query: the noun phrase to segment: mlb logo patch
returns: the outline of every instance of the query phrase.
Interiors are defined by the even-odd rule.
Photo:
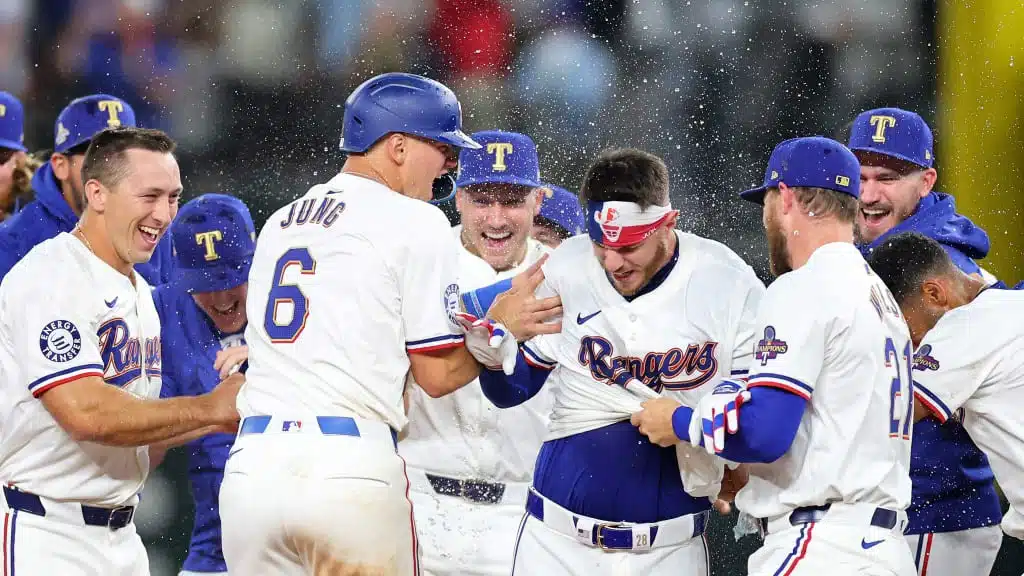
[[[282,425],[282,431],[287,432],[296,432],[301,431],[302,425],[302,421],[284,421]]]
[[[788,350],[788,345],[785,341],[776,338],[776,331],[774,327],[770,325],[764,329],[764,337],[757,344],[755,348],[755,358],[760,361],[762,366],[766,365],[767,361],[775,358],[779,355],[786,353]]]

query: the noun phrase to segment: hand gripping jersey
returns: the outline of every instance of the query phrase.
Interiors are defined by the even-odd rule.
[[[240,416],[284,414],[340,415],[382,421],[399,431],[406,423],[402,396],[410,363],[407,354],[463,345],[461,332],[454,320],[458,308],[457,247],[445,215],[434,206],[401,195],[371,180],[350,174],[341,174],[274,213],[260,232],[249,277],[245,339],[249,347],[249,368],[238,401]]]
[[[1024,311],[1024,292],[986,289],[971,303],[947,312],[925,336],[914,357],[915,396],[943,422],[951,418],[960,418],[972,440],[987,454],[994,473],[1011,505],[1003,519],[1002,526],[1005,534],[1024,540],[1024,484],[1021,480],[1024,476],[1024,417],[1016,400],[1024,397]]]
[[[551,408],[551,393],[545,389],[522,405],[507,409],[499,409],[484,397],[477,381],[441,398],[430,398],[419,389],[411,392],[409,434],[399,445],[400,452],[410,466],[457,478],[478,478],[501,482],[529,482],[538,451],[544,438]],[[527,256],[518,267],[497,273],[482,259],[468,251],[459,240],[461,225],[451,229],[459,247],[459,284],[462,291],[472,290],[514,276],[535,262],[549,250],[534,239],[527,239]]]
[[[691,407],[711,388],[704,385],[732,375],[745,375],[751,359],[754,335],[753,322],[764,288],[750,267],[723,244],[678,231],[678,260],[665,277],[652,279],[657,287],[629,301],[614,289],[593,253],[592,242],[588,236],[571,237],[556,249],[544,267],[545,281],[537,291],[540,297],[558,293],[563,303],[562,333],[536,337],[524,345],[524,357],[533,365],[552,369],[547,385],[555,388],[555,402],[548,439],[560,438],[592,430],[623,420],[623,411],[609,407],[635,405],[639,398],[611,381],[617,369],[626,368],[631,375],[657,393],[671,396]]]
[[[148,283],[136,272],[135,284],[94,255],[78,238],[63,232],[32,249],[0,283],[0,384],[3,388],[0,397],[0,481],[49,499],[109,507],[134,504],[149,472],[148,447],[114,447],[72,440],[38,398],[49,390],[87,376],[96,376],[137,396],[157,398],[161,387],[161,361],[160,326]]]
[[[910,503],[909,465],[911,442],[912,412],[910,370],[912,347],[907,326],[890,293],[852,244],[834,243],[818,248],[803,267],[779,277],[768,289],[760,311],[748,386],[773,386],[804,397],[809,402],[789,451],[774,463],[750,465],[750,483],[737,495],[737,507],[757,518],[774,518],[800,507],[823,505],[830,502],[863,503],[903,511]]]

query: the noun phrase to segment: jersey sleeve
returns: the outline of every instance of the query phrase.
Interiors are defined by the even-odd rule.
[[[46,305],[7,307],[3,314],[9,314],[13,347],[21,368],[22,382],[36,398],[55,387],[89,376],[104,377],[97,333],[84,302],[75,297],[70,284],[45,278],[37,290],[31,290],[34,300],[45,301]],[[28,276],[20,274],[9,279],[18,282]]]
[[[459,311],[460,293],[457,281],[457,265],[458,255],[456,242],[444,216],[439,210],[431,208],[437,214],[425,219],[423,235],[409,238],[408,256],[401,269],[402,320],[407,351],[411,353],[424,353],[463,345],[463,335],[456,322],[456,315]]]
[[[734,323],[735,329],[735,336],[732,357],[732,367],[730,376],[742,378],[749,376],[755,353],[754,347],[758,340],[755,335],[759,334],[758,316],[762,302],[766,293],[765,287],[751,270],[749,275],[744,275],[741,281],[740,296],[739,300],[742,301],[742,307],[738,309],[737,317]]]
[[[814,296],[809,297],[793,279],[783,277],[778,279],[767,289],[754,328],[752,355],[748,387],[769,386],[785,390],[809,400],[814,384],[823,366],[826,337],[826,325],[828,321],[819,310],[818,303]]]
[[[941,422],[945,422],[977,392],[991,371],[993,363],[999,352],[979,333],[972,334],[971,323],[959,310],[954,310],[941,319],[927,334],[915,353],[913,372],[915,398],[931,411]]]

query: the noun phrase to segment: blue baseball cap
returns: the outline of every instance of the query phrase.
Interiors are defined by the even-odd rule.
[[[563,228],[571,237],[584,232],[584,216],[577,196],[565,189],[551,184],[542,184],[543,196],[539,216]]]
[[[541,186],[539,170],[539,161],[535,143],[528,136],[519,133],[498,131],[485,131],[472,134],[472,139],[481,145],[478,149],[463,148],[460,153],[457,186],[461,187],[485,183],[503,183],[537,188]]]
[[[856,117],[853,123],[848,144],[849,148],[855,151],[874,152],[928,168],[933,167],[933,136],[931,130],[922,117],[915,113],[897,108],[880,108],[863,112]]]
[[[744,199],[757,204],[763,204],[765,192],[770,188],[777,187],[780,182],[792,187],[813,187],[833,190],[859,198],[860,188],[860,165],[855,155],[840,142],[820,136],[789,139],[776,146],[770,157],[762,186],[741,192],[740,196]]]
[[[23,151],[27,150],[23,143],[24,137],[24,110],[22,104],[14,95],[4,91],[0,91],[0,148]]]
[[[255,248],[256,231],[249,210],[242,201],[235,197],[221,194],[211,193],[199,196],[181,207],[170,229],[175,265],[175,284],[187,292],[211,292],[231,289],[246,282]]]
[[[107,128],[123,126],[136,127],[136,119],[134,111],[128,103],[116,97],[104,94],[97,94],[75,99],[64,108],[58,116],[55,128],[54,152],[63,153],[89,141],[95,134]]]

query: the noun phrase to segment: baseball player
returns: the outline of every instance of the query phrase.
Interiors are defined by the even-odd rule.
[[[56,120],[54,150],[48,163],[35,172],[31,185],[35,193],[35,199],[6,221],[0,231],[0,279],[36,245],[63,232],[72,232],[85,207],[84,183],[82,169],[86,150],[93,135],[106,128],[136,125],[134,112],[129,104],[113,96],[98,94],[75,99],[63,109]],[[138,264],[137,271],[152,285],[162,284],[170,277],[169,263],[171,250],[169,242],[162,241],[149,260]]]
[[[406,461],[422,550],[423,574],[475,575],[507,575],[511,567],[514,543],[537,453],[543,440],[551,407],[551,396],[544,393],[511,410],[499,410],[485,400],[478,385],[470,385],[439,399],[431,399],[417,387],[411,388],[408,435],[399,444],[399,452]],[[452,229],[458,241],[458,283],[462,290],[474,289],[519,274],[547,252],[546,247],[529,237],[541,200],[538,158],[535,143],[525,134],[487,130],[471,136],[482,148],[462,150],[459,159],[458,190],[455,200],[462,224]]]
[[[901,233],[887,238],[872,254],[871,265],[890,288],[905,314],[917,348],[914,364],[915,396],[920,407],[918,418],[931,414],[940,422],[959,420],[976,443],[989,456],[998,481],[1011,505],[1002,521],[1002,531],[1013,537],[1024,540],[1024,497],[1022,443],[1018,433],[1024,426],[1017,399],[1024,390],[1024,325],[1016,320],[1024,316],[1024,294],[1014,291],[988,289],[987,282],[962,271],[941,244],[918,233]],[[919,567],[923,573],[938,557],[923,557]],[[964,573],[987,574],[990,566],[986,565]]]
[[[889,291],[852,244],[861,169],[853,153],[840,143],[822,136],[787,140],[773,150],[762,186],[742,193],[743,198],[762,205],[771,269],[777,278],[769,287],[759,312],[754,361],[747,386],[737,380],[723,383],[694,410],[665,398],[652,401],[633,420],[653,441],[666,446],[682,438],[734,462],[749,462],[749,482],[736,496],[737,507],[760,520],[765,544],[748,559],[750,576],[830,574],[911,575],[915,569],[902,535],[910,498],[911,343],[906,324]]]
[[[623,149],[602,152],[586,173],[580,195],[586,206],[588,234],[566,239],[544,265],[545,279],[537,294],[558,294],[563,305],[562,333],[529,339],[517,353],[511,376],[502,368],[482,370],[480,381],[485,395],[499,407],[514,407],[550,387],[555,399],[547,438],[540,451],[514,553],[514,574],[677,574],[706,575],[710,572],[704,535],[711,505],[708,496],[717,495],[721,469],[698,485],[689,481],[698,459],[711,460],[707,455],[661,448],[646,441],[628,421],[644,399],[666,395],[693,406],[721,377],[746,374],[753,350],[753,322],[764,288],[750,267],[723,244],[675,230],[678,212],[670,207],[668,170],[659,158],[639,150]],[[467,294],[467,311],[476,315],[489,306],[488,288]],[[516,326],[499,299],[487,315],[517,334]],[[488,367],[497,363],[481,357]]]
[[[129,128],[103,130],[92,139],[82,169],[86,204],[79,227],[38,244],[0,283],[0,384],[0,483],[3,487],[3,568],[6,575],[35,574],[139,576],[149,574],[146,552],[131,520],[150,467],[147,445],[182,442],[213,431],[235,429],[239,418],[233,404],[242,376],[231,377],[209,394],[192,398],[157,399],[161,384],[161,330],[148,283],[132,268],[150,257],[176,211],[181,185],[172,141],[161,132]]]
[[[532,237],[552,249],[557,247],[561,242],[570,237],[584,232],[584,217],[576,195],[563,188],[550,184],[542,185],[543,199],[539,213],[534,220]]]
[[[869,110],[855,117],[848,144],[861,161],[862,192],[859,219],[859,248],[866,257],[892,235],[904,231],[917,231],[938,241],[961,270],[992,283],[996,280],[974,261],[985,257],[989,249],[989,236],[967,218],[956,213],[953,196],[933,191],[937,173],[933,166],[933,139],[931,131],[919,114],[895,108]],[[953,420],[941,425],[935,418],[915,423],[911,465],[912,503],[908,511],[907,539],[921,575],[954,576],[970,573],[986,574],[991,570],[1003,538],[999,528],[1001,509],[987,457],[975,446],[960,422]]]
[[[255,230],[249,211],[239,199],[221,194],[204,194],[183,205],[170,229],[174,252],[175,280],[154,289],[153,299],[161,322],[163,361],[161,397],[200,396],[213,390],[219,382],[247,358],[245,342],[247,278],[255,246]],[[195,517],[192,536],[181,576],[226,574],[227,568],[222,552],[218,497],[228,452],[234,440],[231,434],[210,434],[187,445],[191,489],[195,505]],[[151,449],[151,460],[159,458]]]
[[[455,319],[459,298],[456,240],[444,215],[430,203],[433,179],[456,167],[459,149],[480,146],[462,131],[460,105],[452,91],[437,82],[413,74],[388,73],[363,82],[346,100],[341,148],[349,154],[339,174],[273,214],[259,236],[249,277],[247,316],[255,320],[244,332],[250,355],[246,385],[239,395],[238,408],[244,418],[227,462],[220,498],[224,553],[230,572],[241,574],[332,574],[344,571],[409,575],[417,572],[415,529],[403,462],[395,449],[396,434],[407,425],[402,398],[409,374],[430,397],[444,396],[476,378],[479,366],[463,345],[463,334]]]
[[[21,102],[13,95],[7,92],[0,91],[0,222],[15,211],[16,203],[23,192],[17,182],[19,167],[24,165],[27,150],[24,145],[24,134],[23,130],[24,112]]]

